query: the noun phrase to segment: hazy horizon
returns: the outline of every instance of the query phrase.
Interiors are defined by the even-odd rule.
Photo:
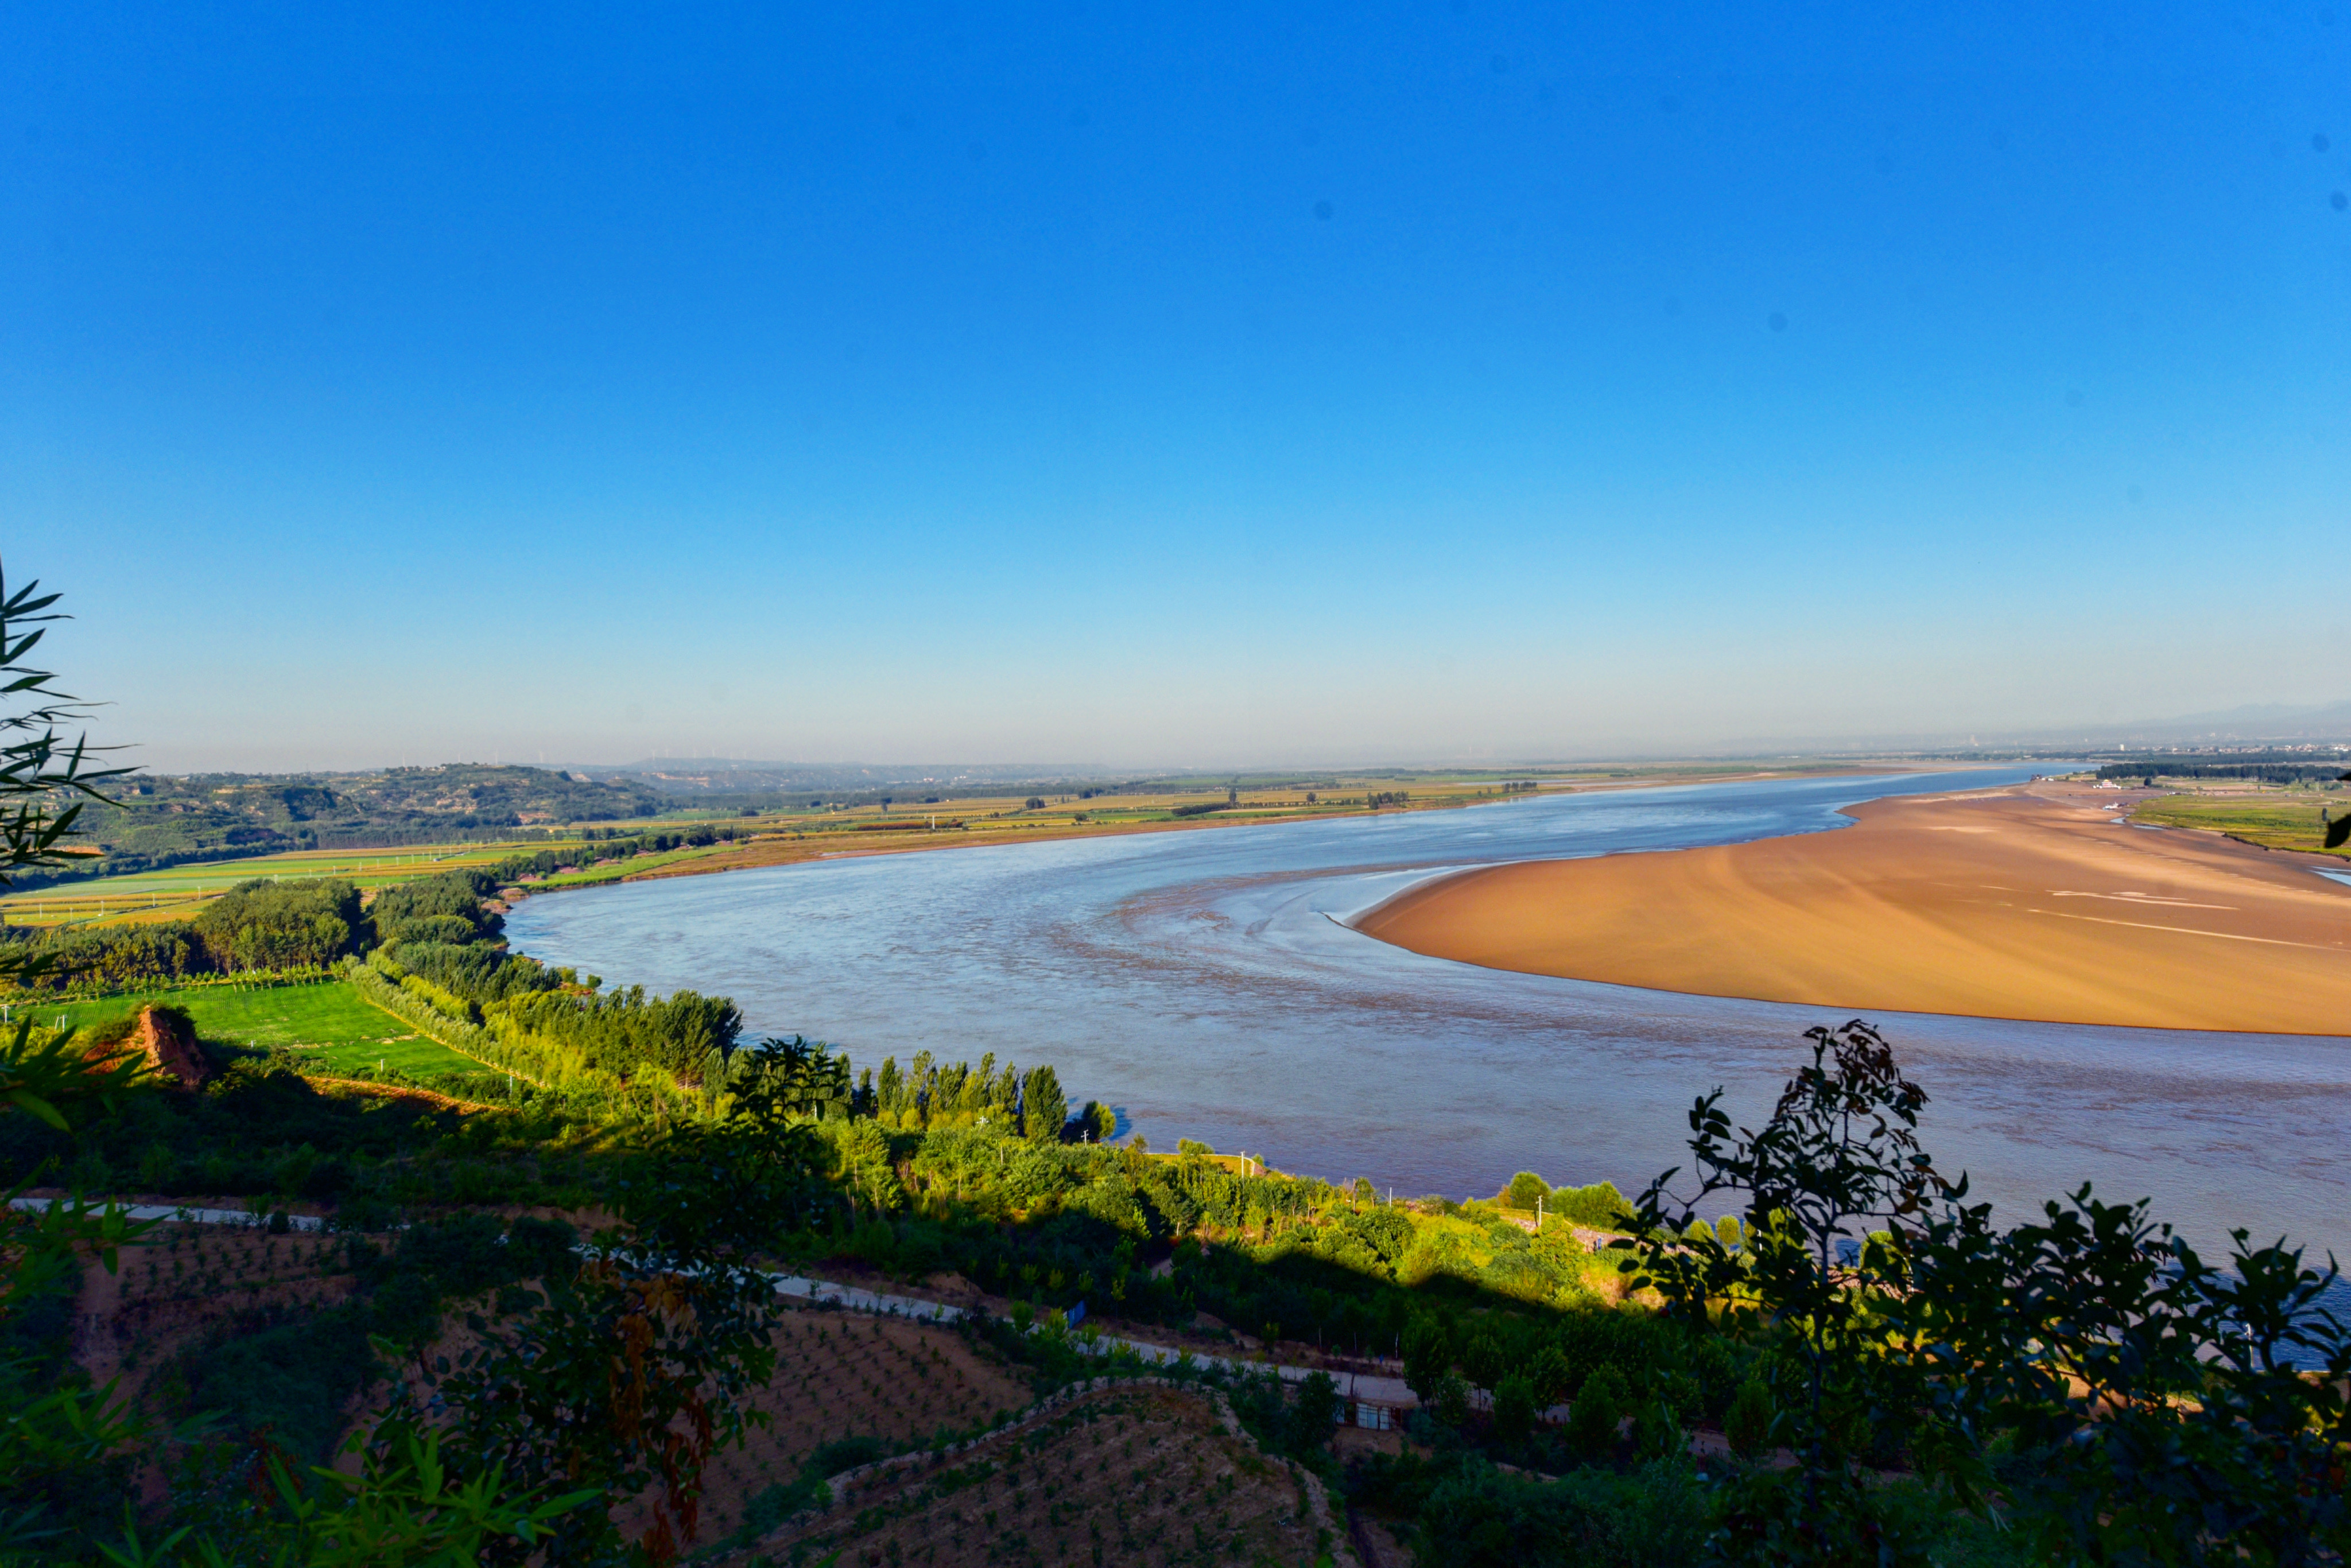
[[[556,26],[425,5],[381,22],[266,10],[18,6],[0,22],[0,549],[79,616],[43,652],[148,767],[268,770],[496,757],[1090,757],[1113,768],[1703,753],[2123,727],[2154,716],[2336,703],[2351,626],[2328,573],[2351,487],[2351,122],[2342,119],[2351,19],[2304,8],[1561,12],[1460,3],[1156,16],[914,8],[773,16],[579,10]]]
[[[928,778],[1019,782],[1054,779],[1375,771],[1381,769],[1536,770],[1606,764],[1721,763],[1886,758],[1915,755],[1946,758],[1968,752],[2050,755],[2063,747],[2087,758],[2101,751],[2170,748],[2329,746],[2351,750],[2351,702],[2297,711],[2323,723],[2199,729],[2179,719],[2098,727],[2084,725],[2077,736],[2059,731],[1860,737],[1845,741],[1798,738],[1687,750],[1598,749],[1552,754],[1409,756],[1372,753],[1321,756],[1231,757],[1118,764],[1099,759],[981,758],[918,761],[876,758],[789,758],[657,753],[627,759],[549,757],[536,748],[529,756],[415,754],[333,764],[266,766],[236,756],[164,766],[145,758],[116,757],[158,774],[363,772],[396,768],[455,766],[525,766],[601,775],[767,773],[845,774],[862,768],[884,775],[878,782],[896,783]]]

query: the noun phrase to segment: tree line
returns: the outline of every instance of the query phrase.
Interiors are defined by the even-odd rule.
[[[45,928],[0,925],[0,942],[22,945],[37,962],[39,971],[20,983],[47,991],[136,988],[205,976],[320,967],[386,943],[466,944],[495,939],[502,922],[481,905],[504,887],[579,866],[733,841],[735,828],[705,824],[674,832],[635,834],[516,853],[482,866],[454,869],[381,889],[362,912],[359,889],[341,878],[246,878],[190,919],[138,925],[79,925]]]
[[[2139,762],[2107,764],[2100,767],[2095,776],[2103,779],[2154,779],[2160,777],[2192,779],[2239,779],[2283,784],[2315,781],[2336,781],[2346,778],[2345,762],[2341,760],[2325,763],[2227,763],[2155,760]]]

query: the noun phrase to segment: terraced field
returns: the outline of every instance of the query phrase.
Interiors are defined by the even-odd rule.
[[[712,1560],[737,1564],[816,1561],[839,1549],[843,1563],[1308,1563],[1332,1548],[1328,1509],[1290,1466],[1263,1455],[1211,1394],[1128,1383],[1083,1393],[1019,1427],[1032,1397],[1025,1379],[950,1329],[812,1308],[789,1310],[777,1332],[778,1372],[754,1406],[770,1418],[746,1448],[718,1453],[706,1472],[699,1543]],[[190,1399],[227,1399],[232,1427],[273,1432],[297,1454],[325,1455],[368,1399],[360,1321],[329,1310],[352,1300],[355,1281],[342,1238],[170,1224],[125,1254],[119,1274],[91,1267],[78,1304],[77,1360],[98,1381],[114,1378],[152,1416],[173,1417]],[[283,1323],[303,1326],[271,1354],[343,1370],[337,1399],[297,1393],[337,1384],[336,1376],[279,1376],[274,1360],[207,1375],[207,1346],[229,1331]],[[911,1458],[845,1477],[841,1503],[821,1511],[823,1476],[902,1454]],[[967,1442],[951,1460],[922,1453]],[[152,1500],[161,1480],[150,1474],[137,1483]]]
[[[1028,1428],[982,1443],[942,1468],[916,1465],[855,1490],[835,1513],[775,1534],[726,1561],[749,1568],[769,1563],[817,1562],[838,1551],[841,1564],[916,1563],[951,1568],[1030,1564],[1308,1564],[1334,1548],[1332,1531],[1320,1521],[1305,1483],[1286,1464],[1264,1456],[1205,1393],[1130,1384],[1083,1396]]]
[[[272,1235],[266,1230],[190,1224],[160,1226],[145,1245],[125,1250],[114,1275],[94,1262],[87,1269],[78,1311],[77,1360],[99,1385],[120,1376],[123,1391],[148,1415],[167,1422],[181,1416],[186,1371],[175,1359],[240,1325],[332,1306],[350,1299],[353,1282],[341,1239],[311,1234]],[[280,1438],[299,1454],[323,1456],[331,1451],[346,1416],[340,1410],[277,1401],[270,1389],[246,1386],[237,1391],[277,1423]],[[149,1472],[137,1482],[148,1501],[162,1496],[161,1477]],[[305,1350],[320,1352],[314,1340]]]
[[[717,1455],[706,1474],[703,1539],[721,1540],[743,1527],[747,1511],[764,1494],[792,1486],[818,1448],[865,1438],[883,1451],[926,1445],[943,1432],[961,1438],[1024,1409],[1032,1398],[1025,1383],[1013,1374],[979,1359],[962,1337],[949,1329],[816,1310],[796,1310],[788,1314],[776,1337],[778,1365],[772,1385],[753,1403],[773,1424],[752,1431],[746,1448]]]

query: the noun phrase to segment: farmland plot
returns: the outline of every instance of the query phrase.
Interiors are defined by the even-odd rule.
[[[863,1441],[873,1456],[926,1445],[942,1433],[959,1439],[1027,1407],[1032,1396],[1020,1375],[979,1359],[964,1338],[951,1329],[809,1309],[788,1312],[775,1339],[778,1359],[774,1379],[752,1402],[773,1424],[750,1429],[746,1447],[715,1455],[705,1476],[702,1539],[721,1539],[743,1526],[746,1507],[763,1493],[795,1481],[809,1459],[820,1447]]]
[[[938,1564],[942,1568],[1034,1564],[1310,1563],[1332,1544],[1312,1521],[1303,1488],[1285,1464],[1262,1455],[1248,1438],[1227,1430],[1208,1396],[1165,1387],[1133,1385],[1105,1389],[1073,1402],[1034,1427],[981,1443],[944,1469],[916,1468],[852,1494],[850,1518],[837,1512],[761,1542],[735,1563],[814,1562],[839,1549],[841,1563]]]
[[[167,1225],[153,1231],[148,1245],[124,1250],[117,1274],[90,1263],[76,1304],[75,1359],[97,1385],[120,1376],[123,1389],[150,1414],[171,1420],[199,1407],[223,1411],[232,1438],[262,1429],[305,1461],[328,1457],[348,1417],[344,1400],[359,1393],[369,1361],[362,1329],[336,1311],[350,1299],[355,1283],[340,1238],[196,1225]],[[341,1397],[321,1400],[315,1396],[319,1388],[336,1388]]]

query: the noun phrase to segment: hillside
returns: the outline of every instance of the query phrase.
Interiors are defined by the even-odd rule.
[[[265,775],[142,775],[123,780],[113,792],[120,804],[88,803],[81,821],[81,839],[102,852],[103,859],[64,872],[19,873],[17,886],[150,870],[193,861],[309,848],[358,848],[514,837],[519,830],[562,823],[611,821],[653,816],[666,804],[659,792],[632,779],[598,782],[540,768],[461,763],[355,773]]]

